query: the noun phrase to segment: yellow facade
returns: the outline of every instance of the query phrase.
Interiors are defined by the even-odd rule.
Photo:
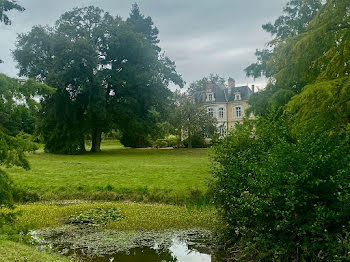
[[[230,129],[234,128],[235,124],[243,121],[243,117],[247,116],[246,115],[246,112],[249,106],[247,102],[245,101],[234,101],[227,104],[227,125],[228,129]],[[241,107],[242,111],[240,112],[242,113],[240,117],[238,117],[235,111],[236,107]]]

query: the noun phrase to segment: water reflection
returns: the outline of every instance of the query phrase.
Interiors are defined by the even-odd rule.
[[[212,255],[205,253],[203,253],[189,247],[188,244],[178,239],[173,239],[172,244],[168,249],[160,248],[157,244],[154,248],[146,247],[134,248],[126,252],[120,252],[116,254],[107,256],[89,258],[82,256],[81,259],[85,261],[98,262],[115,262],[119,261],[128,262],[189,262],[205,262],[218,261],[215,259],[212,260]],[[210,253],[209,249],[207,252]]]
[[[84,261],[99,262],[118,262],[120,261],[125,262],[142,262],[140,261],[149,262],[172,262],[179,261],[169,252],[156,250],[151,248],[134,248],[127,252],[121,252],[117,254],[110,256],[99,257],[89,258],[85,258]]]
[[[212,261],[211,259],[211,255],[203,253],[197,252],[199,251],[189,249],[187,244],[183,242],[177,241],[179,240],[174,240],[172,245],[169,249],[170,251],[176,259],[176,260],[173,261],[186,262],[208,262]]]
[[[136,232],[107,230],[100,228],[88,227],[64,226],[54,229],[50,229],[32,232],[32,236],[36,243],[43,246],[44,248],[49,247],[54,251],[66,256],[78,257],[79,261],[90,262],[113,262],[120,261],[131,262],[135,261],[150,262],[209,262],[216,262],[225,261],[218,248],[211,232],[204,230],[187,230],[156,232],[134,231]]]

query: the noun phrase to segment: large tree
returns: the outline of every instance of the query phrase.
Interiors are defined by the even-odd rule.
[[[158,45],[160,41],[158,38],[159,31],[157,27],[155,27],[151,17],[150,16],[146,17],[142,14],[137,3],[133,3],[131,11],[130,14],[127,20],[126,19],[127,23],[131,24],[135,32],[142,34],[144,37],[146,39],[152,43],[157,51],[160,51],[161,49]]]
[[[131,134],[142,137],[149,131],[152,123],[146,120],[151,119],[154,111],[161,112],[170,94],[167,86],[170,80],[182,86],[182,80],[175,70],[175,64],[168,58],[160,55],[159,51],[154,48],[154,42],[147,38],[143,32],[137,32],[132,24],[125,22],[119,17],[114,17],[98,8],[92,6],[84,8],[77,8],[71,11],[64,13],[53,28],[41,27],[35,27],[27,34],[20,35],[14,55],[19,64],[20,75],[33,77],[56,88],[56,92],[44,102],[42,114],[42,128],[47,150],[51,152],[62,153],[78,153],[85,150],[84,141],[84,136],[90,134],[92,141],[92,152],[100,152],[101,133],[109,130],[113,127],[121,130],[124,135]]]
[[[349,185],[349,134],[350,112],[350,18],[349,14],[350,4],[349,0],[328,0],[324,4],[302,30],[286,36],[278,35],[264,66],[265,75],[269,77],[270,82],[266,90],[252,95],[250,101],[254,113],[259,116],[254,120],[247,120],[233,131],[216,150],[213,167],[216,177],[214,184],[218,186],[214,189],[220,211],[229,226],[227,232],[230,238],[235,240],[241,260],[280,261],[349,261],[349,226],[348,219],[350,212],[348,204],[350,196]]]
[[[272,77],[267,64],[270,60],[274,49],[278,44],[283,43],[285,39],[304,33],[307,29],[312,19],[316,16],[322,5],[322,0],[290,0],[283,9],[283,15],[280,16],[272,23],[263,24],[262,29],[274,36],[274,39],[267,44],[269,48],[261,50],[256,50],[257,62],[252,64],[245,69],[247,76],[257,78],[264,76],[268,77]]]
[[[200,139],[204,141],[205,138],[212,138],[217,132],[216,119],[208,114],[207,109],[205,106],[194,103],[194,102],[191,96],[187,94],[182,94],[179,92],[175,92],[174,97],[174,105],[175,105],[173,113],[170,119],[171,124],[173,125],[176,132],[180,137],[187,139],[188,144],[188,148],[192,148],[192,143],[194,138]]]
[[[327,1],[315,17],[311,20],[303,33],[287,38],[276,45],[267,64],[268,70],[271,76],[271,81],[266,90],[252,96],[250,101],[256,114],[265,113],[272,109],[272,105],[276,96],[282,97],[278,94],[287,94],[286,99],[280,99],[278,105],[283,106],[289,102],[287,109],[287,113],[291,115],[291,121],[295,127],[300,124],[304,125],[309,121],[317,119],[324,126],[331,126],[349,122],[350,117],[349,102],[349,90],[350,56],[349,50],[350,36],[350,18],[348,14],[350,3],[345,0]],[[297,95],[290,102],[293,95]],[[264,106],[265,104],[265,110],[261,110]],[[314,122],[310,127],[315,126]]]
[[[266,113],[271,110],[271,105],[276,106],[282,106],[295,94],[299,92],[308,82],[299,75],[293,73],[301,67],[295,67],[286,68],[278,63],[282,62],[291,66],[295,60],[293,56],[287,57],[290,53],[288,49],[280,50],[283,45],[303,35],[310,29],[312,20],[316,17],[323,5],[321,0],[292,0],[287,3],[283,10],[283,15],[277,18],[274,23],[268,23],[263,25],[263,29],[268,32],[275,38],[267,44],[268,48],[261,50],[256,50],[257,61],[246,68],[245,71],[248,77],[258,78],[263,76],[267,77],[269,82],[265,91],[260,92],[252,95],[250,101],[252,111],[257,115]],[[281,96],[290,98],[277,101],[272,97],[277,91],[281,92],[275,96],[281,97]],[[287,73],[281,77],[282,70]],[[308,55],[303,58],[308,59]]]

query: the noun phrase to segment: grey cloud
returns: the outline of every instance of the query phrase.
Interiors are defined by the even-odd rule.
[[[246,66],[255,61],[254,53],[256,48],[263,48],[265,43],[270,40],[270,36],[261,29],[262,24],[273,20],[281,14],[282,8],[288,0],[193,0],[137,0],[143,13],[151,16],[160,33],[161,46],[168,56],[176,62],[178,70],[183,76],[187,84],[211,73],[217,73],[226,77],[233,76],[237,83],[243,84],[252,83],[252,79],[246,79],[243,70]],[[52,25],[62,13],[76,7],[91,5],[98,6],[114,15],[119,15],[124,18],[128,16],[132,4],[136,0],[18,0],[27,10],[22,13],[12,12],[11,16],[14,22],[12,26],[0,25],[0,56],[6,63],[0,65],[0,71],[14,77],[18,72],[12,59],[10,50],[15,48],[16,34],[29,31],[33,25]],[[262,85],[266,81],[262,78],[258,84]]]

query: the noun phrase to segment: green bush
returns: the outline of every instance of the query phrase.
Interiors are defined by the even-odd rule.
[[[122,144],[126,147],[139,148],[143,148],[151,146],[151,144],[150,140],[148,136],[138,135],[137,133],[133,133],[131,132],[129,133],[123,133],[120,140],[121,144]]]
[[[349,233],[350,225],[349,221],[350,215],[350,134],[349,130],[345,131],[301,134],[297,137],[293,137],[285,120],[274,120],[272,116],[255,120],[248,120],[235,128],[230,135],[223,139],[215,148],[212,160],[215,179],[211,189],[214,194],[216,204],[223,218],[227,224],[227,238],[237,259],[243,261],[349,261],[350,239]]]
[[[203,135],[195,134],[192,137],[192,147],[195,148],[205,148],[209,146],[208,142],[207,144]],[[188,146],[188,139],[185,139],[183,142],[185,147],[187,148]]]
[[[179,147],[180,143],[181,143],[179,138],[176,136],[171,135],[163,139],[158,139],[152,142],[152,147],[155,148],[159,148],[174,147]]]

